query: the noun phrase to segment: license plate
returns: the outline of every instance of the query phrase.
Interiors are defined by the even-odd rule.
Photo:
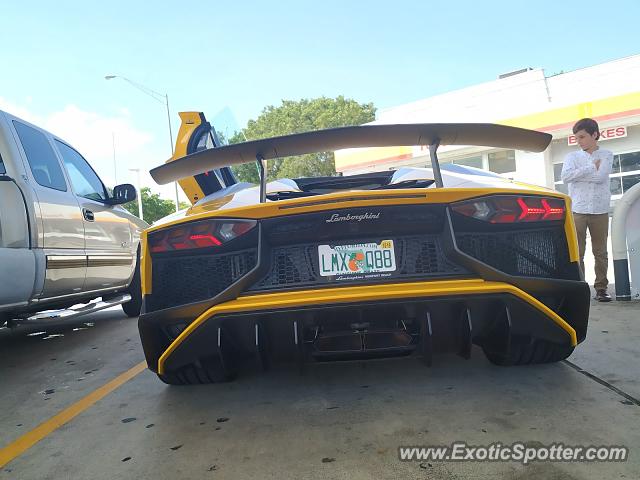
[[[392,240],[384,240],[379,243],[365,243],[349,245],[338,245],[334,246],[326,245],[318,245],[320,276],[327,276],[374,273],[383,272],[391,272],[396,270],[394,247]]]

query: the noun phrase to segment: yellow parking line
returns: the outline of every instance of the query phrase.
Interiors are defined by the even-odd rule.
[[[29,432],[23,435],[13,442],[0,450],[0,469],[17,457],[54,431],[65,424],[116,389],[146,369],[146,362],[143,361],[101,387],[95,390],[83,398],[59,413],[44,422]]]

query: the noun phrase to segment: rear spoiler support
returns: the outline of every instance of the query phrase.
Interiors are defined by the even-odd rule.
[[[437,150],[440,144],[440,139],[436,137],[429,146],[429,150],[431,162],[431,165],[434,177],[435,184],[437,188],[443,188],[443,183],[439,163],[437,156]]]
[[[256,157],[256,162],[258,170],[260,183],[260,203],[266,203],[266,162],[262,155],[258,154]]]

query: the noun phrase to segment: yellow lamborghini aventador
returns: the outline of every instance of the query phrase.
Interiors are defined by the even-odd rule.
[[[590,292],[579,270],[577,246],[568,197],[547,189],[514,183],[488,172],[457,166],[439,168],[436,151],[439,145],[480,145],[542,152],[552,139],[549,134],[492,124],[428,124],[370,125],[323,130],[222,146],[201,113],[181,113],[183,122],[174,158],[150,172],[159,184],[178,180],[194,205],[143,234],[141,263],[143,306],[139,327],[148,366],[168,384],[207,383],[232,379],[241,365],[266,369],[273,360],[292,360],[304,365],[310,362],[415,355],[431,365],[433,353],[452,351],[468,358],[475,343],[495,365],[517,365],[558,361],[569,356],[586,335]],[[265,160],[300,154],[358,147],[424,145],[429,147],[432,168],[411,168],[342,177],[284,179],[266,183]],[[229,166],[254,161],[261,175],[260,185],[238,183]]]

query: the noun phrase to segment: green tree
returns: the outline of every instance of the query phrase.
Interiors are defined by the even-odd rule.
[[[159,194],[151,193],[150,187],[143,187],[141,192],[142,198],[143,213],[144,219],[147,223],[151,224],[164,217],[175,212],[175,205],[174,201],[161,198]],[[138,198],[135,201],[125,204],[124,208],[130,213],[137,216],[139,212],[138,207]],[[180,209],[188,208],[188,204],[184,202],[180,202]]]
[[[304,99],[297,101],[283,100],[281,106],[266,106],[257,119],[249,121],[246,128],[229,139],[229,143],[247,140],[252,140],[322,129],[363,124],[375,120],[375,108],[372,103],[363,104],[340,96],[336,98],[321,97],[314,99]],[[267,164],[267,179],[272,180],[285,177],[292,178],[307,176],[330,176],[335,174],[334,152],[321,152],[299,156],[270,160]],[[252,163],[232,167],[239,180],[255,183],[259,182],[257,167]]]

